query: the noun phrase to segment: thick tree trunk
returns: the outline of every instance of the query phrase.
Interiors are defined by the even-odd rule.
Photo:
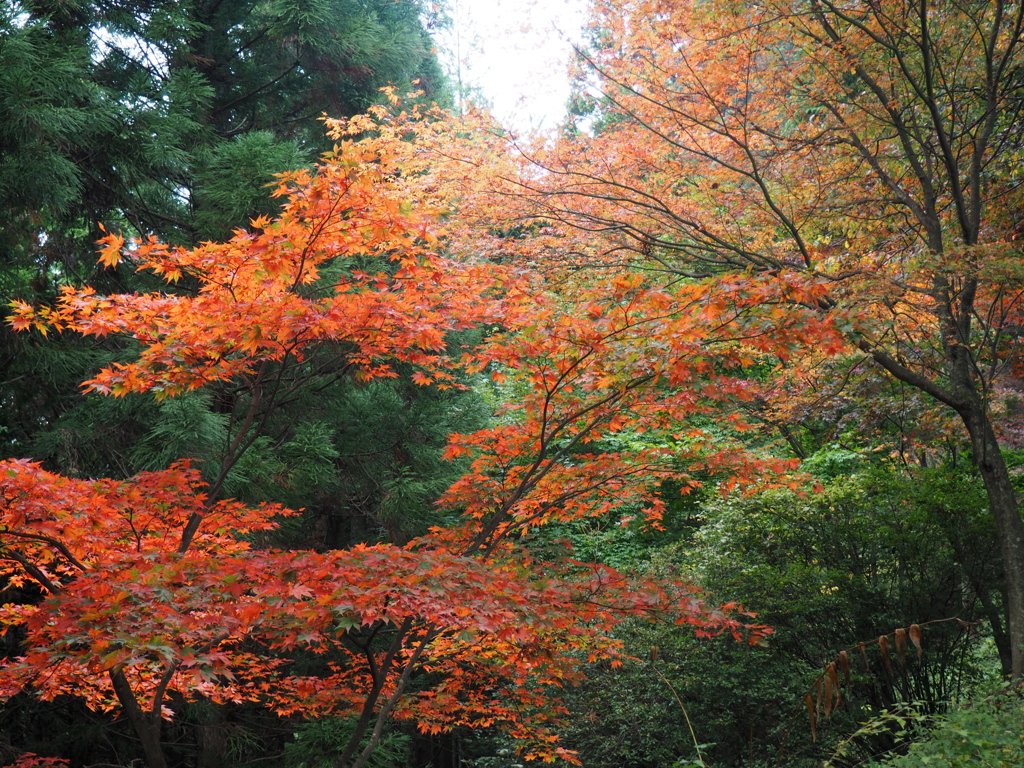
[[[1024,527],[1017,498],[1010,479],[1009,472],[999,448],[989,417],[982,403],[978,402],[959,410],[971,439],[974,458],[981,474],[988,495],[990,511],[995,521],[1005,577],[1007,628],[1011,646],[1011,676],[1018,681],[1024,674]]]

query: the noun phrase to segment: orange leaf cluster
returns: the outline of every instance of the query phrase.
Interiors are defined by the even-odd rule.
[[[157,709],[167,691],[222,702],[254,701],[284,713],[316,714],[358,709],[372,661],[344,642],[349,632],[416,623],[412,642],[427,643],[421,669],[444,672],[442,686],[409,699],[398,712],[428,729],[463,724],[502,723],[520,735],[541,734],[544,720],[555,715],[542,689],[577,679],[581,653],[594,658],[618,652],[604,633],[625,616],[670,613],[708,633],[750,633],[731,612],[711,611],[687,586],[630,580],[610,570],[574,563],[539,580],[521,561],[499,557],[491,562],[455,554],[429,537],[402,549],[385,545],[324,553],[251,550],[236,535],[270,526],[278,508],[247,509],[231,502],[209,507],[191,551],[177,555],[167,541],[201,500],[194,472],[182,467],[120,483],[71,480],[48,473],[27,462],[8,462],[0,468],[0,491],[5,501],[0,550],[10,576],[43,574],[54,592],[41,604],[3,606],[0,619],[6,627],[23,626],[27,636],[27,654],[4,664],[0,692],[7,697],[29,686],[45,699],[72,692],[97,709],[116,707],[108,678],[113,670],[126,675],[138,699]],[[305,677],[289,671],[288,655],[301,649],[331,656],[331,674]]]
[[[409,170],[395,153],[399,138],[345,142],[312,173],[304,170],[282,176],[276,194],[288,197],[279,218],[252,221],[252,230],[238,231],[227,243],[207,243],[195,249],[174,248],[151,240],[134,244],[126,255],[141,269],[148,269],[173,284],[188,283],[196,288],[157,293],[100,296],[90,289],[65,288],[55,307],[34,308],[15,301],[12,322],[16,329],[69,330],[88,335],[124,334],[140,342],[139,360],[110,367],[85,384],[93,390],[116,395],[146,391],[165,397],[251,372],[262,362],[301,359],[309,346],[328,343],[345,347],[347,361],[365,377],[393,375],[388,363],[402,360],[422,368],[421,380],[449,384],[453,381],[445,355],[445,333],[495,319],[497,305],[491,298],[501,274],[488,265],[445,258],[433,246],[441,233],[434,208],[410,199],[404,184],[393,183]],[[101,262],[116,264],[124,241],[112,233],[102,240]]]

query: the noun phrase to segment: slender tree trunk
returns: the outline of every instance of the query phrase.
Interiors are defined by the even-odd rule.
[[[974,458],[981,474],[988,497],[990,510],[995,522],[1005,578],[1007,629],[1011,646],[1011,677],[1018,681],[1024,674],[1024,523],[1021,518],[1020,509],[1007,467],[999,448],[990,419],[980,400],[958,410],[970,435]]]
[[[995,523],[1004,572],[1007,621],[1006,632],[1010,641],[1011,677],[1015,681],[1024,678],[1024,526],[1018,501],[990,419],[985,400],[979,391],[975,377],[975,365],[966,347],[957,340],[969,337],[970,327],[966,321],[961,328],[953,320],[953,313],[947,311],[940,319],[950,329],[945,335],[950,341],[945,345],[950,384],[946,389],[926,376],[906,367],[883,351],[861,341],[859,347],[873,356],[876,362],[896,378],[919,389],[955,410],[962,419],[971,440],[973,459],[981,474],[988,498],[990,512]]]
[[[161,724],[159,713],[146,713],[140,705],[123,671],[116,669],[110,672],[110,679],[116,695],[128,719],[140,740],[148,768],[168,768],[162,749],[160,736]]]
[[[983,612],[987,616],[992,632],[995,645],[999,656],[1001,669],[1004,676],[1009,676],[1012,672],[1012,662],[1011,643],[1005,629],[1005,611],[993,603],[985,584],[979,584],[978,599],[982,606]]]
[[[964,578],[974,592],[974,598],[982,605],[982,611],[989,623],[997,650],[1003,676],[1009,676],[1012,670],[1011,645],[1006,629],[1006,612],[1003,606],[992,603],[992,585],[973,568],[966,566],[969,561],[976,559],[974,555],[970,554],[961,539],[958,529],[957,520],[943,515],[939,520],[957,561],[961,564]]]

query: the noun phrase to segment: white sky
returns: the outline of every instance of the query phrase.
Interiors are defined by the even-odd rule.
[[[460,57],[463,84],[478,87],[501,123],[522,132],[542,128],[554,128],[562,118],[569,93],[567,72],[571,54],[570,41],[578,40],[588,0],[449,0],[449,11],[454,28],[439,39],[442,59],[448,59],[453,80],[457,75],[455,63]]]

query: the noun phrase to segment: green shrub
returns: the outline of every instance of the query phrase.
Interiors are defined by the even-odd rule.
[[[936,724],[924,737],[912,744],[905,755],[892,756],[877,762],[873,761],[867,765],[877,768],[1017,768],[1024,765],[1024,700],[1019,693],[1002,693],[966,703],[937,718]]]
[[[323,718],[303,724],[294,735],[295,740],[285,746],[283,764],[287,768],[332,768],[351,738],[356,722],[355,718]],[[410,739],[406,734],[385,731],[366,764],[367,768],[401,768],[409,763]],[[365,738],[359,749],[366,744]]]

